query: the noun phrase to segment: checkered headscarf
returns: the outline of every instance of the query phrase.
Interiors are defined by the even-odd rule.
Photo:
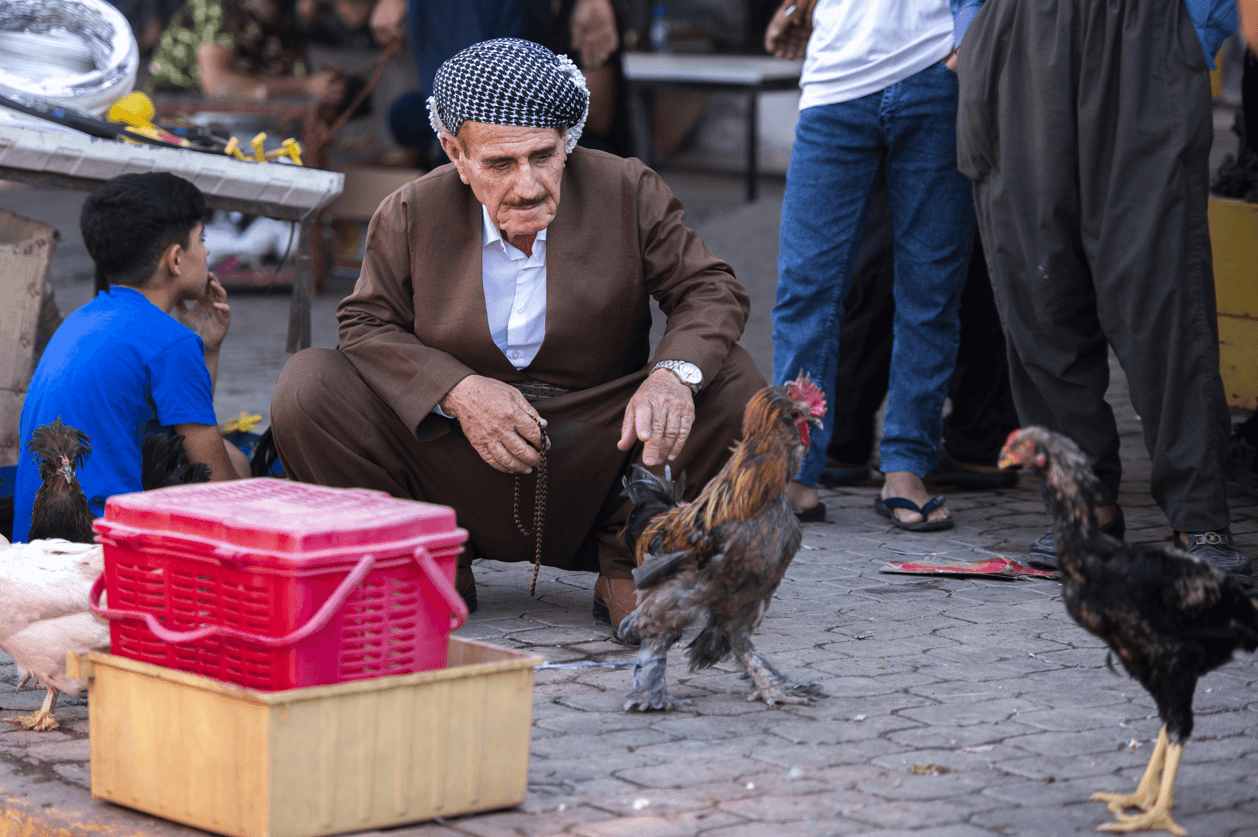
[[[557,56],[541,45],[523,39],[501,38],[477,43],[463,50],[442,64],[435,76],[432,95],[428,100],[430,122],[435,132],[456,134],[463,122],[469,120],[490,124],[529,127],[568,127],[565,151],[571,153],[581,135],[588,111],[589,94],[583,74],[566,56]]]

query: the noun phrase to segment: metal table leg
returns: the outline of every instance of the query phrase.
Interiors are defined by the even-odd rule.
[[[311,342],[311,312],[312,282],[311,263],[309,253],[309,243],[312,214],[308,213],[301,220],[296,252],[298,253],[292,291],[287,338],[287,352],[293,353],[309,347]]]

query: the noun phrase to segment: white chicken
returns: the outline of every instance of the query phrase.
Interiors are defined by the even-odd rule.
[[[103,548],[98,544],[78,544],[59,539],[44,539],[28,543],[0,544],[0,648],[13,657],[23,683],[32,676],[49,691],[41,708],[32,715],[5,719],[30,730],[45,731],[59,727],[53,713],[59,694],[78,696],[85,682],[66,676],[66,654],[109,649],[109,626],[90,611],[88,600],[93,581],[104,571]]]

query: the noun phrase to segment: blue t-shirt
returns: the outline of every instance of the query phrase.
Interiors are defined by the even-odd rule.
[[[216,425],[211,386],[202,339],[131,287],[114,286],[68,316],[50,340],[35,371],[24,402],[20,425],[21,447],[15,490],[14,541],[25,541],[30,529],[32,505],[40,483],[37,463],[26,446],[35,429],[58,418],[89,435],[92,450],[78,476],[94,513],[101,516],[108,496],[141,490],[141,440],[153,426],[189,423]]]

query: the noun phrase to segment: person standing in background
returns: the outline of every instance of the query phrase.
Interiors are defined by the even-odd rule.
[[[774,310],[774,380],[780,382],[809,371],[831,402],[843,310],[877,171],[885,166],[895,241],[894,291],[896,306],[888,407],[880,449],[885,484],[874,508],[898,527],[922,532],[953,527],[951,513],[927,491],[922,477],[937,465],[942,407],[956,359],[959,330],[958,307],[974,230],[974,215],[968,184],[956,167],[956,49],[982,0],[817,0],[783,3],[766,31],[766,48],[775,55],[793,58],[806,51],[799,119],[787,180],[782,219],[777,298]],[[815,438],[801,470],[788,489],[803,521],[825,519],[816,489],[833,426],[832,410]]]
[[[1214,134],[1208,69],[1222,41],[1237,29],[1236,0],[1076,0],[1049,4],[1034,0],[986,0],[960,53],[959,167],[972,180],[978,219],[1008,346],[1013,393],[1020,420],[1070,435],[1092,459],[1100,485],[1097,520],[1103,531],[1121,539],[1126,525],[1117,501],[1122,470],[1116,421],[1106,398],[1111,347],[1124,370],[1152,462],[1151,494],[1167,515],[1177,543],[1247,584],[1252,580],[1252,562],[1232,544],[1224,468],[1230,417],[1219,370],[1217,317],[1207,213],[1209,152]],[[1051,532],[1032,545],[1033,551],[1053,553]]]

